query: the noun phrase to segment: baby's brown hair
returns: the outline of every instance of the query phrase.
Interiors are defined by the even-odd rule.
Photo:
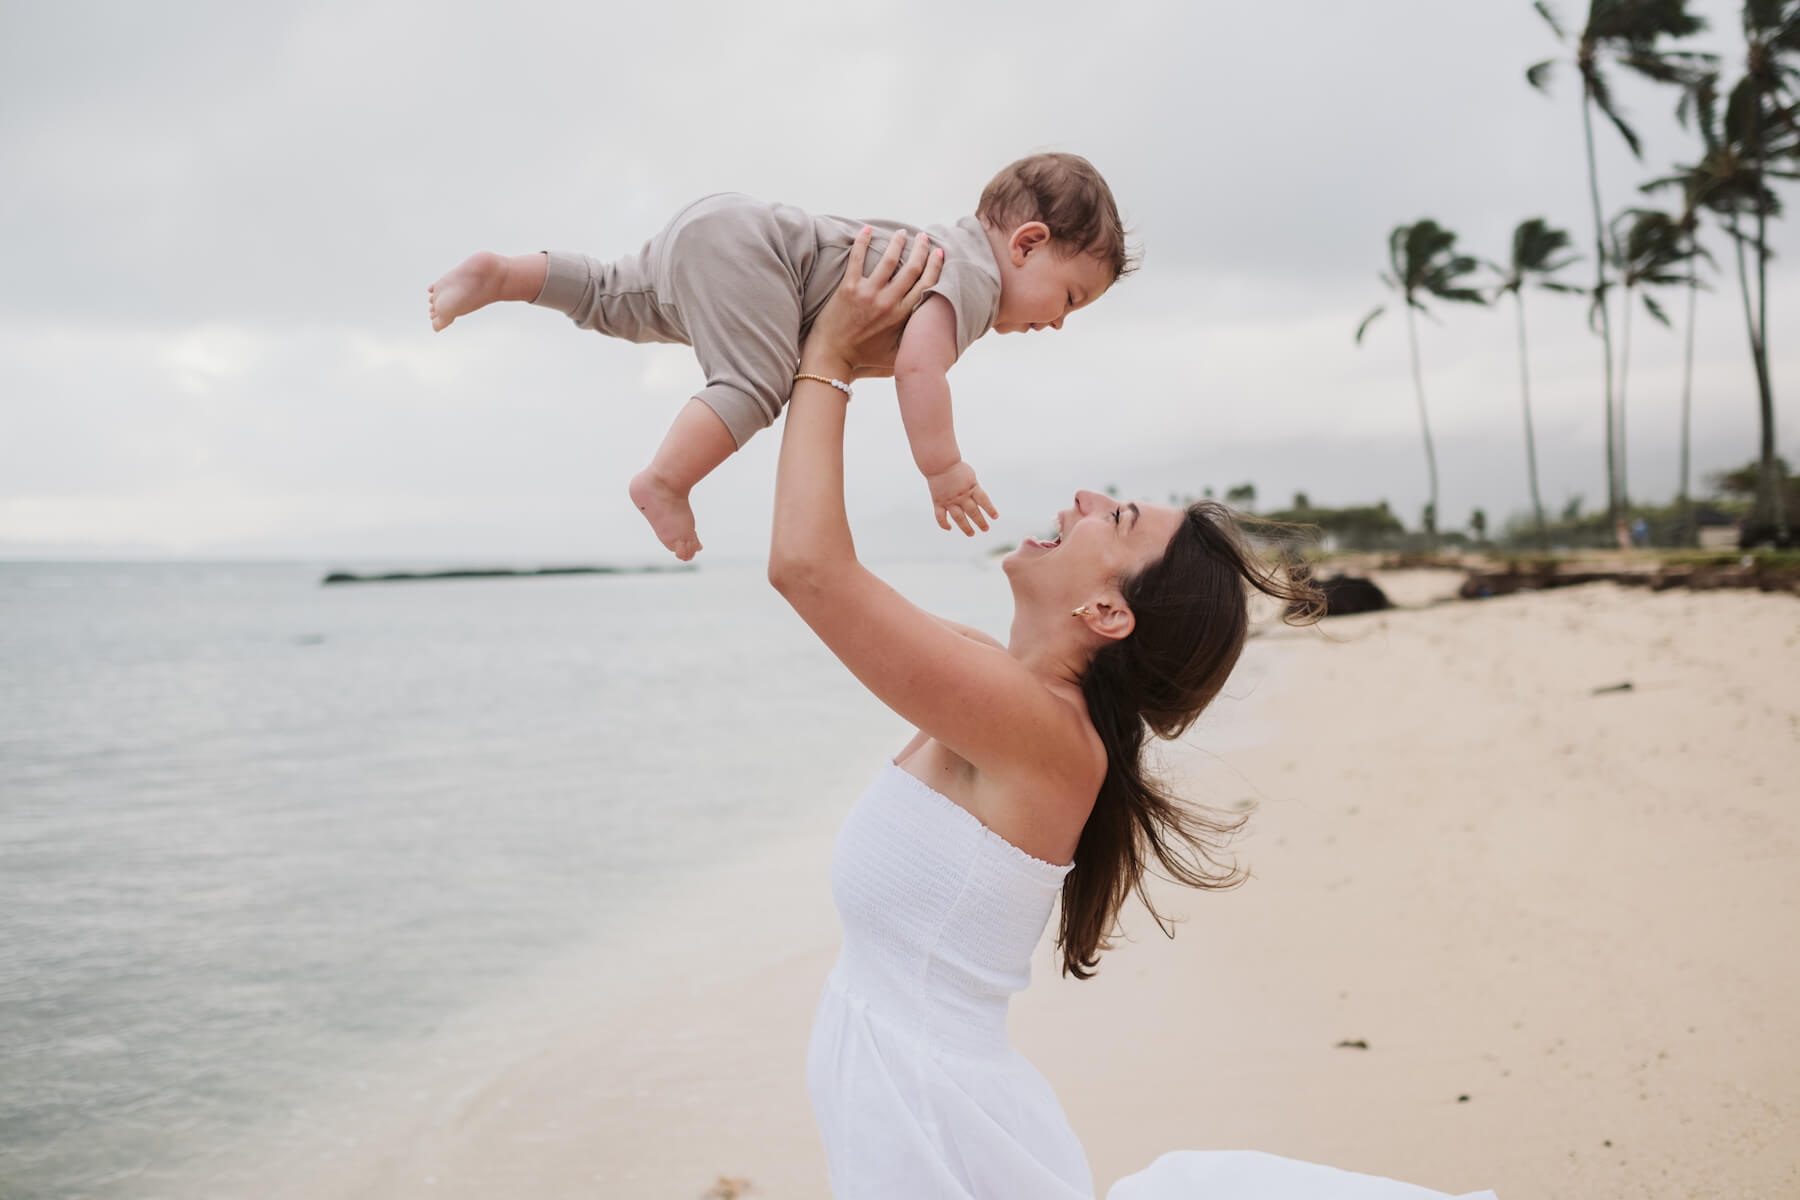
[[[1111,265],[1115,280],[1137,268],[1137,254],[1126,242],[1126,233],[1111,191],[1099,172],[1083,156],[1051,151],[1019,159],[998,173],[983,190],[977,210],[978,217],[993,227],[1009,232],[1021,224],[1039,220],[1049,227],[1052,243],[1070,254],[1088,253]]]

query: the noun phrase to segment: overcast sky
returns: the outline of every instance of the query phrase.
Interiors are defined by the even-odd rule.
[[[995,169],[1037,148],[1084,153],[1106,174],[1144,250],[1143,270],[1056,333],[981,339],[951,374],[960,442],[1004,514],[985,543],[937,531],[885,383],[860,388],[849,441],[852,518],[867,557],[965,552],[1040,530],[1075,487],[1110,485],[1151,499],[1253,480],[1266,506],[1302,489],[1319,505],[1387,500],[1413,524],[1427,488],[1403,322],[1391,313],[1355,348],[1354,326],[1379,301],[1389,229],[1427,215],[1456,230],[1472,253],[1503,258],[1516,222],[1540,214],[1591,244],[1577,87],[1566,71],[1548,100],[1523,82],[1524,67],[1560,49],[1527,0],[1063,4],[468,4],[359,2],[352,4],[7,5],[0,29],[0,554],[663,561],[624,491],[699,376],[688,349],[612,342],[527,305],[496,308],[431,333],[423,288],[470,251],[562,247],[610,256],[634,249],[690,198],[731,189],[851,216],[946,222],[968,212]],[[1513,313],[1449,310],[1420,330],[1448,527],[1480,505],[1496,521],[1527,504]],[[1576,300],[1538,293],[1527,300],[1545,502],[1604,497],[1600,349]],[[1756,395],[1733,273],[1701,300],[1695,388],[1695,475],[1747,461],[1756,451]],[[1681,341],[1637,314],[1628,391],[1632,494],[1661,500],[1675,490]],[[762,434],[695,493],[705,560],[755,559],[765,548],[779,426]],[[1621,81],[1618,94],[1646,141],[1641,165],[1601,126],[1602,194],[1609,214],[1636,200],[1635,185],[1692,152],[1667,93]],[[1770,326],[1800,329],[1800,230],[1776,225]],[[1777,335],[1773,361],[1782,452],[1800,449],[1800,352]],[[1734,3],[1700,0],[1712,49],[1737,41]]]

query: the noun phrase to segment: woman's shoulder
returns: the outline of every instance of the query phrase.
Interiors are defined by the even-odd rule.
[[[979,787],[992,817],[989,823],[1008,840],[1040,858],[1059,863],[1071,861],[1106,774],[1106,748],[1088,718],[1078,689],[1070,696],[1063,689],[1046,686],[1058,701],[1047,710],[1051,715],[1036,741],[1035,752],[1023,760],[981,771]]]

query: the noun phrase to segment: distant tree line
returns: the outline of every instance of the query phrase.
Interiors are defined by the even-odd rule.
[[[1256,485],[1246,482],[1226,488],[1224,501],[1254,515],[1252,529],[1273,540],[1323,543],[1329,549],[1347,551],[1421,551],[1447,547],[1494,548],[1508,550],[1602,548],[1618,544],[1613,514],[1602,508],[1587,513],[1583,496],[1571,496],[1556,515],[1545,515],[1538,511],[1510,520],[1492,532],[1486,511],[1475,507],[1462,527],[1439,529],[1428,505],[1416,530],[1410,529],[1385,501],[1334,508],[1314,505],[1306,492],[1296,492],[1287,507],[1258,511]],[[1706,478],[1711,497],[1699,501],[1684,497],[1664,506],[1641,505],[1633,507],[1627,533],[1635,544],[1667,547],[1692,545],[1696,528],[1732,526],[1745,520],[1756,503],[1763,473],[1759,460],[1732,470],[1716,472]],[[1786,461],[1777,459],[1777,468],[1784,481],[1787,510],[1800,513],[1800,478],[1790,473]],[[1171,493],[1170,504],[1190,505],[1196,497]],[[1202,489],[1205,498],[1213,498],[1213,488]]]

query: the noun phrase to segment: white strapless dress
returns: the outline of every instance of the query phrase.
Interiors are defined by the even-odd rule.
[[[1029,983],[1030,962],[1068,869],[1031,857],[982,825],[971,813],[890,762],[855,805],[836,840],[831,863],[832,890],[844,929],[844,946],[820,1000],[809,1049],[808,1086],[826,1150],[834,1200],[1094,1200],[1093,1181],[1083,1151],[1047,1081],[1007,1043],[1006,1020],[1009,997]],[[1443,1200],[1445,1193],[1255,1152],[1174,1152],[1113,1186],[1107,1200]]]

